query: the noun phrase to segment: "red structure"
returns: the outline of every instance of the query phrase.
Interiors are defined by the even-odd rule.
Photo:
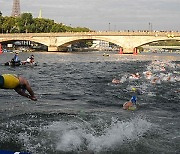
[[[136,55],[138,54],[137,49],[138,48],[134,48],[133,54]]]
[[[120,47],[119,52],[119,54],[123,54],[123,49],[124,48]]]
[[[3,52],[2,49],[2,45],[0,43],[0,54],[4,53]]]
[[[12,12],[11,16],[16,17],[20,16],[21,12],[20,14],[20,0],[13,0],[13,3]]]

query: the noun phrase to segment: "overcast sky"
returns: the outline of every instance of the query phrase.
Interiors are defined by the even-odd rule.
[[[93,30],[101,31],[108,30],[125,30],[149,30],[149,23],[152,23],[152,30],[176,30],[180,31],[180,0],[20,0],[21,4],[21,13],[27,12],[32,13],[33,17],[38,17],[40,9],[42,10],[42,14],[43,18],[47,18],[55,20],[55,22],[63,23],[67,25],[71,25],[73,27],[87,27]],[[11,14],[13,0],[0,0],[0,10],[3,14],[3,16],[10,16]]]

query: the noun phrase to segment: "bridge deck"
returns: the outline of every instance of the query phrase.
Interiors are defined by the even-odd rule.
[[[62,36],[88,36],[86,35],[95,36],[167,36],[180,37],[180,32],[161,32],[157,31],[151,32],[146,31],[138,32],[126,32],[122,31],[118,32],[112,32],[106,31],[108,32],[70,32],[54,33],[12,33],[0,34],[0,37],[15,37],[13,36],[22,37],[48,37],[53,36],[51,37]]]

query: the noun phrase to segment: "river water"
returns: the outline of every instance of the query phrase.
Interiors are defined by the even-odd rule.
[[[174,53],[127,55],[122,55],[115,53],[108,53],[110,56],[103,56],[103,52],[69,53],[58,53],[34,52],[35,58],[39,65],[32,67],[28,66],[12,67],[0,65],[0,73],[11,73],[21,75],[27,78],[31,85],[38,99],[36,102],[30,100],[17,94],[14,90],[6,90],[0,89],[0,150],[22,151],[29,152],[33,154],[61,154],[70,153],[95,154],[115,154],[119,153],[148,154],[156,153],[169,154],[176,154],[180,153],[180,88],[180,54]],[[129,100],[133,95],[137,95],[137,101],[141,107],[137,110],[133,111],[122,110],[123,103]],[[153,84],[151,79],[147,79],[142,72],[151,71],[154,77],[159,77],[158,83]],[[0,63],[2,64],[11,59],[13,55],[9,53],[0,54]],[[129,78],[130,74],[139,72],[141,78],[134,80]],[[25,60],[31,53],[19,53],[20,60]],[[114,77],[122,82],[118,84],[112,83]],[[140,89],[140,93],[132,91],[132,88]]]

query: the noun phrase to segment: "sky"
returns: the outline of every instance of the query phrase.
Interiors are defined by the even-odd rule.
[[[129,30],[149,30],[150,26],[154,30],[164,30],[180,31],[180,0],[20,0],[21,8],[21,13],[32,13],[33,17],[38,17],[40,9],[42,10],[42,18],[52,19],[58,23],[62,23],[69,26],[76,27],[86,27],[96,31],[105,31],[112,30],[110,31]],[[4,16],[11,16],[13,0],[0,0],[0,10]]]

